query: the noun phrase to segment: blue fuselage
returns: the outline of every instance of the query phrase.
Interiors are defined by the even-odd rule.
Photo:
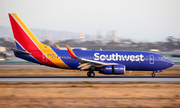
[[[170,67],[174,65],[175,64],[171,61],[167,59],[166,59],[161,55],[154,53],[147,52],[133,51],[108,51],[90,50],[84,50],[74,49],[73,51],[78,57],[96,61],[98,61],[106,63],[115,63],[125,65],[127,71],[128,70],[142,70],[147,71],[162,70]],[[79,65],[80,61],[77,60],[70,57],[67,50],[60,50],[53,48],[52,48],[54,51],[57,55],[52,55],[50,54],[47,56],[51,56],[57,58],[57,56],[58,54],[58,58],[59,58],[68,66],[72,69],[77,69],[77,68]]]

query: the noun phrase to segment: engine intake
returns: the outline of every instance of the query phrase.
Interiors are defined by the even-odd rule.
[[[99,72],[99,73],[106,74],[124,74],[125,72],[125,66],[123,65],[109,65],[102,67],[102,68]]]

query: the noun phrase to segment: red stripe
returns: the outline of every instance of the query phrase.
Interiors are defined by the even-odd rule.
[[[26,51],[30,52],[32,56],[40,62],[47,65],[55,67],[59,67],[56,65],[45,56],[47,60],[47,62],[43,62],[43,55],[44,55],[38,48],[35,44],[29,37],[25,32],[15,20],[9,13],[9,16],[11,23],[12,28],[14,36],[14,37],[18,42],[22,47],[23,45],[23,47]]]

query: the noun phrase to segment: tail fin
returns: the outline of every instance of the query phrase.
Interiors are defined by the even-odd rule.
[[[23,50],[21,51],[27,50],[25,51],[36,50],[38,48],[44,47],[44,46],[34,35],[23,22],[18,16],[16,13],[9,13],[9,17],[11,24],[15,40],[16,40],[16,46],[18,50]]]
[[[18,16],[17,14],[13,13],[9,13],[9,16],[13,32],[15,40],[16,40],[16,46],[18,50],[14,50],[15,53],[17,53],[21,54],[17,56],[20,58],[22,58],[29,61],[36,62],[37,64],[37,60],[40,64],[47,64],[45,65],[56,67],[69,68],[60,58],[56,59],[52,57],[48,57],[48,55],[47,53],[58,56],[55,52],[50,46],[42,44],[34,35],[23,22]],[[26,55],[29,54],[28,58],[23,56]]]

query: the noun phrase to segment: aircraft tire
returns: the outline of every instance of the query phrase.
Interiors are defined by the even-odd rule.
[[[155,77],[155,73],[150,74],[153,76],[151,77]]]
[[[91,77],[94,77],[95,75],[94,71],[93,73],[92,71],[90,74]]]
[[[95,73],[93,72],[87,72],[87,76],[90,77],[94,77],[95,75]]]
[[[90,72],[87,72],[87,76],[90,77],[91,77],[91,76]]]

